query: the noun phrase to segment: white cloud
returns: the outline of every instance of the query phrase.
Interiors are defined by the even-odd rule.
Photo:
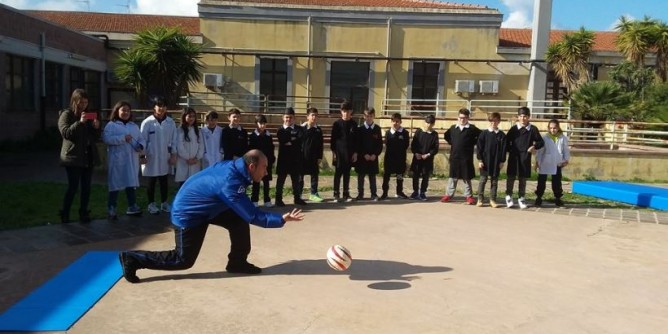
[[[508,9],[508,14],[505,21],[502,23],[502,27],[509,28],[526,28],[531,26],[532,22],[532,17],[534,0],[500,0]]]
[[[131,7],[132,13],[141,14],[175,15],[182,16],[198,16],[197,6],[198,0],[173,0],[169,1],[163,0],[137,0],[137,4],[136,7]]]

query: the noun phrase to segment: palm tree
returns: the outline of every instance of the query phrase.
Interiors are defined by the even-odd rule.
[[[549,46],[545,56],[548,63],[567,88],[569,94],[585,83],[589,81],[590,77],[589,57],[591,56],[595,36],[593,32],[587,30],[582,26],[580,30],[574,33],[568,33],[564,35],[562,40]]]
[[[146,101],[145,97],[149,94],[163,95],[168,106],[175,106],[180,96],[188,92],[188,86],[199,81],[201,77],[200,71],[203,67],[200,61],[201,55],[201,48],[189,40],[178,28],[161,26],[140,32],[135,40],[135,45],[121,54],[117,62],[115,72],[121,81],[133,87],[141,101]]]
[[[621,17],[616,29],[619,33],[616,43],[621,53],[625,56],[627,60],[633,62],[638,68],[645,67],[645,56],[651,52],[655,52],[656,57],[655,64],[655,71],[657,76],[664,83],[668,78],[668,25],[661,21],[647,16],[642,20],[630,20],[625,17]]]
[[[608,81],[597,81],[584,84],[576,91],[572,94],[572,110],[578,118],[585,120],[610,120],[629,119],[631,116],[629,108],[632,101],[631,94],[624,91],[620,85],[616,83]]]

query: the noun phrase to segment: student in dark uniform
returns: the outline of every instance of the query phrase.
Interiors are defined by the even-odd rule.
[[[231,160],[243,156],[248,150],[248,135],[246,131],[239,123],[241,114],[239,110],[235,108],[230,110],[229,117],[229,126],[223,127],[221,138],[221,146],[223,149],[223,160]]]
[[[352,201],[349,191],[350,176],[350,172],[353,165],[357,160],[357,154],[355,151],[355,134],[357,126],[356,122],[352,119],[352,104],[345,100],[341,105],[341,118],[333,123],[331,134],[331,148],[333,156],[333,160],[332,164],[335,168],[334,181],[334,202]],[[343,178],[343,199],[340,195],[341,178]]]
[[[302,126],[304,133],[302,150],[303,154],[303,174],[300,180],[300,186],[303,190],[304,182],[304,175],[310,175],[310,193],[309,200],[313,202],[321,202],[323,201],[318,192],[318,182],[320,165],[322,160],[324,147],[323,134],[322,129],[318,126],[317,121],[318,110],[312,106],[307,109],[307,120]]]
[[[275,160],[273,137],[270,132],[266,127],[267,120],[265,115],[259,115],[255,116],[256,129],[249,135],[249,149],[257,149],[264,153],[268,160],[267,173],[262,179],[264,203],[265,207],[270,208],[274,206],[271,202],[270,193],[270,182],[272,179],[272,171]],[[253,182],[252,187],[251,200],[257,208],[259,204],[259,198],[260,182]]]
[[[441,198],[441,202],[449,202],[454,195],[459,178],[462,179],[465,185],[464,194],[468,205],[475,204],[472,191],[471,179],[475,176],[475,171],[473,163],[474,148],[481,131],[474,125],[469,123],[470,111],[465,108],[461,108],[458,114],[458,123],[450,127],[444,134],[444,138],[451,146],[449,161],[449,176],[448,183],[445,195]]]
[[[401,114],[396,113],[391,116],[392,127],[386,131],[384,141],[385,145],[384,168],[381,200],[387,199],[388,194],[390,177],[396,174],[396,197],[404,199],[408,198],[403,191],[403,179],[407,166],[406,161],[407,155],[407,151],[409,144],[409,133],[401,125],[402,121]]]
[[[364,122],[357,128],[356,143],[356,148],[358,159],[355,169],[358,175],[358,193],[357,200],[362,200],[364,196],[364,178],[368,175],[371,196],[371,200],[378,201],[376,181],[376,176],[379,172],[379,165],[378,158],[383,148],[382,135],[380,127],[374,123],[375,113],[375,109],[367,107],[364,111]]]
[[[434,156],[438,153],[439,145],[438,133],[432,129],[436,121],[434,115],[428,115],[425,119],[426,124],[424,129],[417,129],[413,137],[411,148],[413,155],[411,166],[411,170],[413,174],[413,192],[410,198],[414,200],[418,200],[427,201],[426,192],[428,187],[429,179],[433,171]],[[420,184],[420,177],[422,180]]]
[[[526,190],[526,180],[531,177],[531,158],[532,154],[544,146],[544,141],[537,128],[529,123],[530,115],[530,110],[526,107],[522,107],[518,109],[516,126],[511,127],[508,132],[506,138],[506,146],[508,153],[507,180],[506,191],[506,206],[509,208],[514,206],[513,197],[513,191],[515,179],[519,177],[518,202],[521,209],[528,208],[524,197]]]
[[[283,200],[283,187],[288,174],[290,175],[293,191],[294,203],[298,205],[306,205],[306,203],[301,197],[302,190],[300,186],[301,182],[303,162],[302,149],[303,129],[299,126],[294,124],[295,118],[295,112],[293,108],[289,106],[283,116],[283,125],[277,130],[277,135],[279,146],[278,150],[277,169],[276,198],[275,205],[281,207],[285,206]]]
[[[501,118],[499,112],[494,112],[488,115],[489,128],[481,133],[478,139],[476,150],[476,154],[478,162],[478,167],[480,171],[480,177],[478,189],[478,198],[477,207],[483,206],[484,195],[484,191],[487,180],[490,179],[490,194],[489,203],[492,208],[500,207],[496,202],[498,182],[500,171],[506,159],[505,133],[498,128]]]

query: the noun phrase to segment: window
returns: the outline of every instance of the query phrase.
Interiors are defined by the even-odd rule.
[[[6,55],[7,69],[5,79],[5,83],[7,100],[7,109],[18,111],[33,111],[35,108],[35,91],[34,60],[30,58],[20,57],[12,55]]]
[[[260,60],[260,94],[266,98],[266,102],[260,110],[264,112],[273,111],[279,111],[286,108],[288,77],[288,63],[287,59],[282,59],[264,58]]]
[[[90,70],[86,70],[75,67],[70,67],[70,93],[75,89],[82,88],[87,92],[89,99],[89,104],[88,109],[92,111],[96,111],[101,109],[101,89],[100,84],[101,80],[101,76],[100,72]]]
[[[435,110],[435,106],[438,92],[438,80],[440,64],[439,63],[417,62],[413,62],[413,69],[411,98],[412,109],[417,110]]]
[[[46,97],[45,106],[47,110],[59,110],[65,108],[70,101],[64,101],[63,94],[63,65],[49,62],[46,62],[45,71],[45,89]]]
[[[366,62],[338,61],[331,61],[330,88],[330,99],[332,103],[330,106],[330,111],[339,111],[341,100],[346,99],[352,103],[354,112],[362,112],[368,103],[369,87],[369,76],[370,64]]]

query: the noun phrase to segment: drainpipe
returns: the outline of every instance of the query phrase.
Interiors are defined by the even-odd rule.
[[[311,65],[312,65],[311,61],[312,57],[310,57],[311,53],[312,45],[311,41],[312,37],[312,18],[310,15],[307,20],[308,31],[307,34],[307,55],[309,56],[307,60],[307,75],[306,80],[307,80],[306,84],[307,94],[307,100],[310,101],[311,93],[310,79],[311,69]]]
[[[45,69],[45,33],[41,31],[40,36],[40,52],[41,56],[40,63],[40,130],[45,132],[46,126],[46,103],[45,80],[46,82],[45,74],[46,76]]]
[[[391,26],[392,18],[390,17],[387,21],[387,34],[386,53],[386,57],[387,57],[385,66],[385,70],[384,91],[384,96],[383,103],[386,103],[388,96],[388,90],[390,71],[390,59],[391,37]],[[383,112],[384,114],[384,106],[382,106]]]

